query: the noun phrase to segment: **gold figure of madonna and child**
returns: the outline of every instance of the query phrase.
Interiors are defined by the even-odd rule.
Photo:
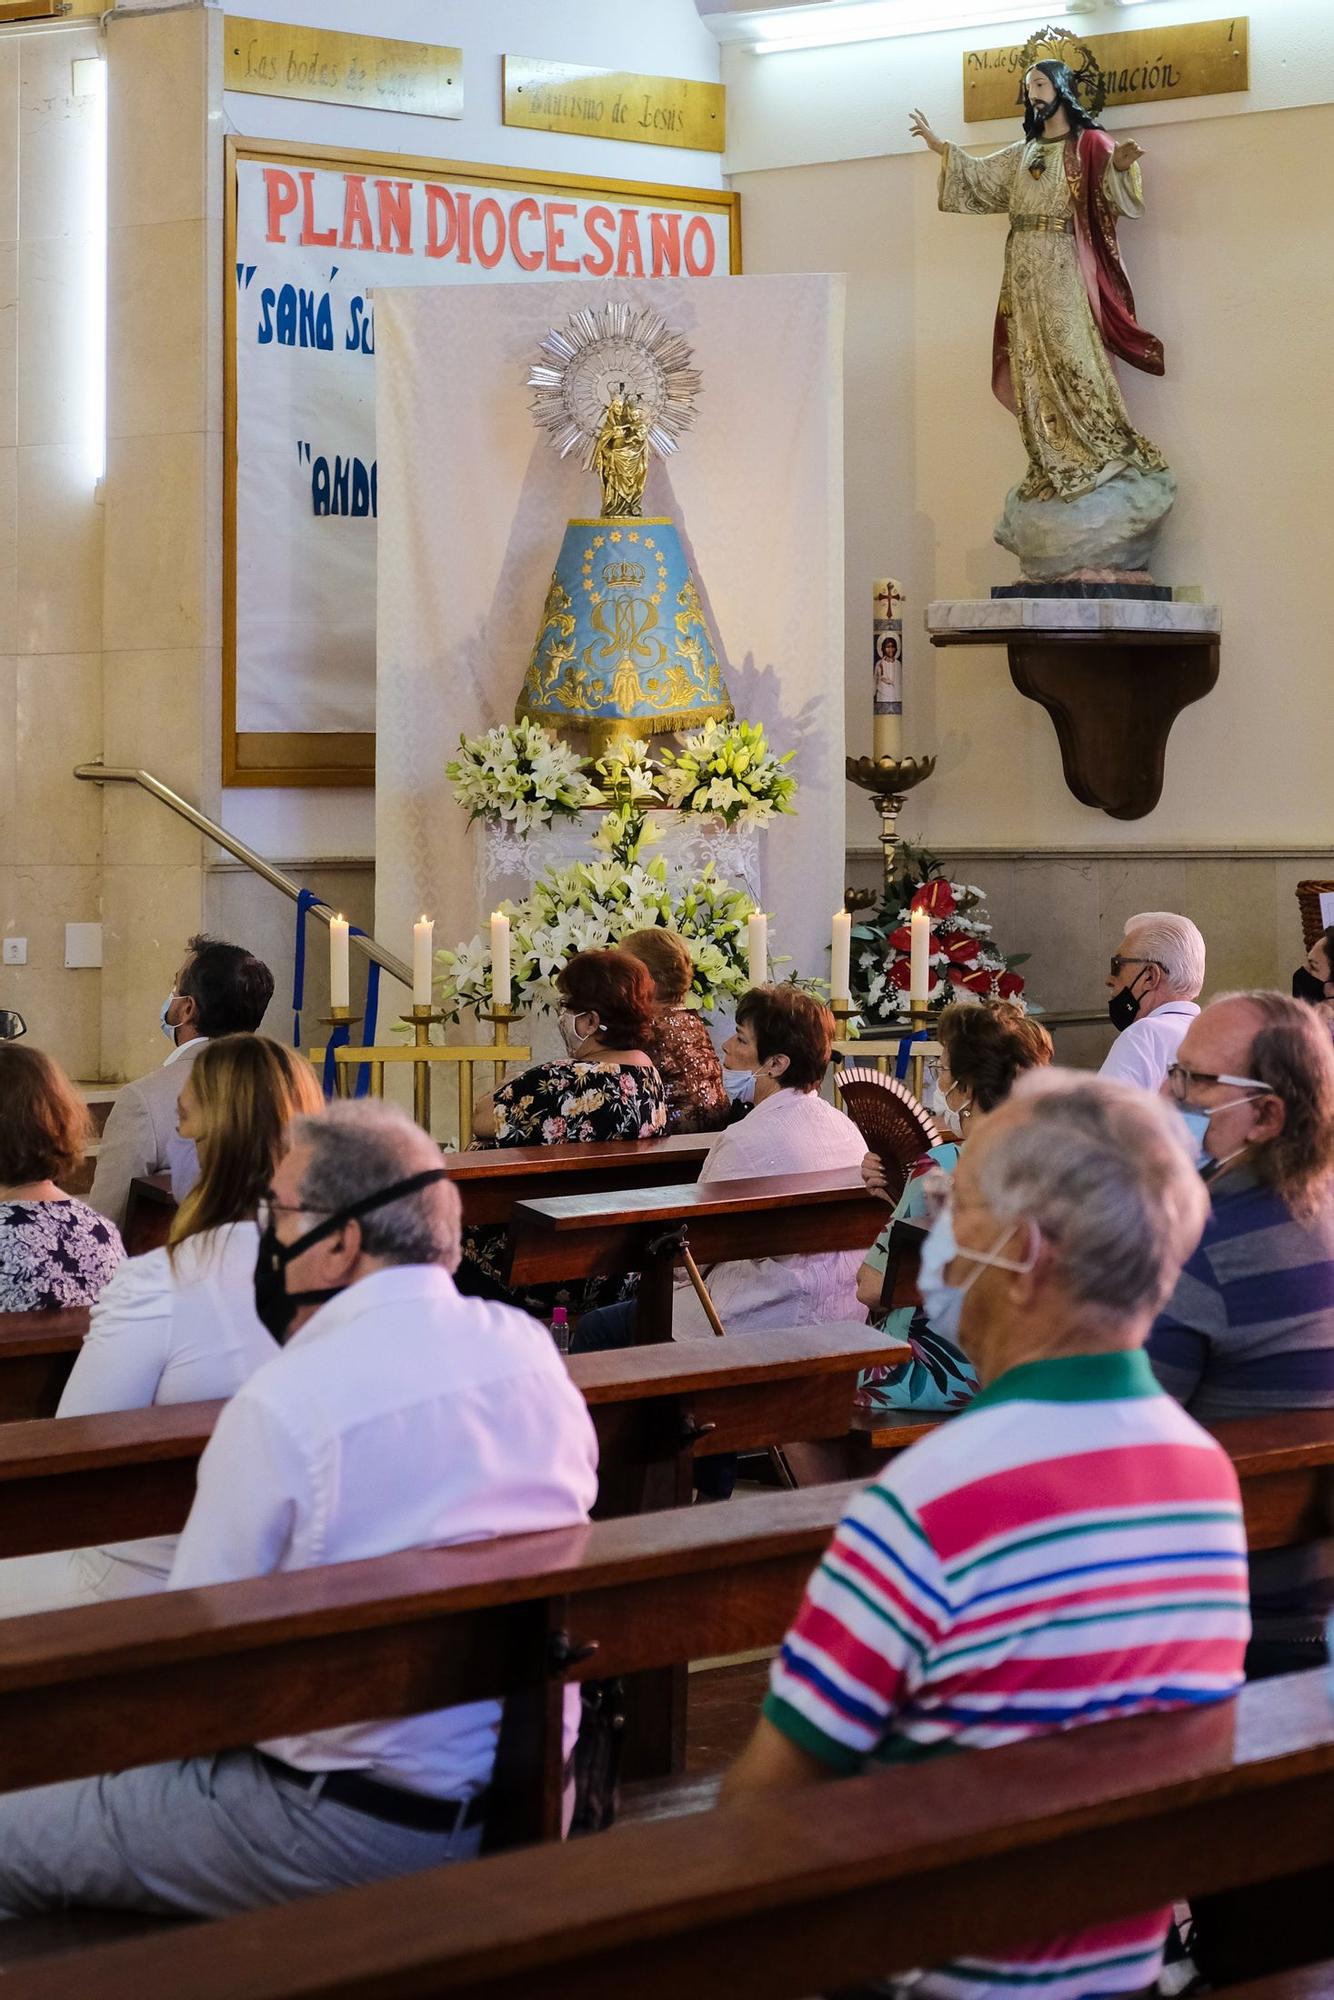
[[[1153,375],[1164,373],[1162,344],[1140,326],[1117,240],[1118,221],[1143,215],[1141,149],[1133,139],[1114,140],[1096,121],[1106,89],[1091,52],[1050,29],[1032,39],[1023,54],[1023,138],[980,159],[939,138],[921,111],[914,112],[910,129],[940,156],[939,208],[959,215],[1008,214],[1010,226],[993,342],[992,391],[1017,419],[1028,462],[1026,475],[1010,493],[995,538],[1018,556],[1026,579],[1148,583],[1147,562],[1159,529],[1175,497],[1175,480],[1161,451],[1138,430],[1127,409],[1111,357]],[[1077,69],[1062,59],[1033,60],[1044,46],[1084,56]]]

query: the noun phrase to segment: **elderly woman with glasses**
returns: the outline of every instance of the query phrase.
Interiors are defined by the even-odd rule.
[[[927,1101],[938,1122],[952,1134],[920,1160],[886,1227],[868,1253],[858,1275],[858,1299],[882,1325],[888,1338],[912,1348],[911,1361],[869,1369],[863,1376],[858,1399],[866,1409],[955,1409],[975,1392],[977,1377],[958,1344],[956,1325],[930,1318],[922,1305],[895,1303],[895,1230],[922,1231],[928,1219],[928,1190],[932,1180],[954,1173],[971,1119],[1004,1103],[1019,1075],[1052,1061],[1053,1048],[1049,1033],[1012,1001],[990,1000],[979,1003],[955,1003],[942,1010],[936,1032],[942,1048]],[[862,1174],[872,1191],[884,1193],[883,1172],[875,1155],[867,1155]]]

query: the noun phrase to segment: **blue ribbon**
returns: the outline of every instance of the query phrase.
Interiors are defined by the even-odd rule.
[[[374,1046],[378,1012],[381,967],[375,959],[368,959],[364,1030],[364,1046]],[[353,1095],[359,1098],[368,1095],[370,1083],[370,1066],[363,1063],[359,1068]],[[365,937],[369,934],[354,925],[349,935]]]
[[[304,919],[310,904],[320,899],[311,892],[302,890],[299,898],[296,967],[294,986],[294,1008],[296,1012],[296,1038],[299,1046],[301,993],[304,981]],[[323,1091],[327,1100],[337,1096],[337,1069],[335,1050],[350,1043],[350,1030],[348,1024],[338,1024],[333,1030],[326,1044],[323,1072]],[[364,1046],[374,1046],[377,1023],[381,966],[373,959],[368,961],[364,1029]],[[370,1065],[362,1062],[358,1067],[353,1095],[359,1098],[367,1095],[370,1087]],[[362,927],[351,926],[349,936],[365,937],[369,935]]]
[[[931,1039],[931,1032],[928,1028],[908,1033],[900,1038],[896,1057],[895,1072],[898,1081],[905,1081],[909,1070],[912,1044],[918,1041],[925,1041]]]
[[[312,906],[320,900],[316,893],[304,888],[299,891],[296,906],[296,924],[292,1004],[293,1012],[293,1047],[298,1049],[302,1046],[301,1015],[303,1006],[306,957],[307,916]]]

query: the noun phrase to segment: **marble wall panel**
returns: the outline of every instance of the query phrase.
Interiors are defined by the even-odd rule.
[[[108,424],[110,436],[122,437],[204,429],[210,385],[205,368],[206,333],[202,305],[205,288],[220,263],[220,238],[215,242],[203,218],[112,229],[108,245],[109,312],[118,328],[108,370]],[[181,310],[181,293],[199,295],[195,311]],[[216,250],[211,271],[206,260]]]
[[[86,452],[52,444],[23,447],[17,453],[18,516],[16,581],[17,597],[16,651],[31,653],[88,653],[101,648],[103,509],[95,503]]]
[[[200,648],[103,654],[103,730],[105,759],[108,765],[138,768],[151,741],[151,773],[193,803],[200,795],[202,758],[201,733],[202,686],[206,673],[216,671],[216,662]],[[108,864],[153,862],[202,865],[201,837],[188,824],[138,787],[108,784],[103,790],[104,855]]]
[[[204,642],[203,579],[206,567],[205,438],[199,431],[109,439],[108,455],[104,638],[108,651],[192,647]],[[139,759],[151,767],[150,756]]]
[[[0,653],[12,653],[18,649],[18,589],[17,582],[18,560],[18,451],[13,446],[0,449]]]
[[[90,427],[95,415],[93,371],[97,358],[90,352],[90,310],[101,274],[88,236],[22,238],[17,249],[17,420],[19,445],[56,445],[84,456],[84,489],[90,493],[98,472],[99,450],[92,440]]]
[[[76,1077],[89,1080],[98,1074],[100,1055],[99,1000],[100,975],[95,969],[67,970],[64,966],[64,926],[67,921],[97,921],[101,915],[99,867],[10,863],[0,855],[0,933],[27,937],[28,959],[25,967],[0,967],[0,1004],[17,1008],[27,1019],[31,1042],[46,1049]]]
[[[0,865],[13,858],[16,831],[17,789],[16,743],[17,735],[17,661],[12,657],[0,657]]]
[[[160,1010],[181,961],[188,938],[203,928],[202,870],[197,865],[112,865],[103,869],[104,968],[102,974],[102,1072],[109,1081],[141,1075],[161,1061],[164,1047],[160,1031]]]
[[[19,198],[19,50],[17,37],[0,37],[0,245],[14,245],[18,238]]]
[[[20,656],[16,676],[17,770],[17,808],[13,859],[17,862],[72,865],[94,863],[101,859],[101,801],[97,787],[73,778],[74,766],[95,759],[101,748],[101,657],[99,653],[72,655],[49,654]]]
[[[18,249],[15,244],[0,242],[0,449],[15,446],[18,436]]]
[[[217,136],[203,95],[211,24],[205,9],[183,8],[136,17],[120,13],[108,41],[113,114],[109,129],[109,202],[118,227],[195,219],[205,214],[214,199],[221,214],[220,183],[205,154]],[[220,43],[222,21],[215,27]]]

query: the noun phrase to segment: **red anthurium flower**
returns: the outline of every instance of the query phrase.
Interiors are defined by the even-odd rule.
[[[887,983],[897,990],[906,992],[910,989],[911,977],[910,962],[906,957],[898,960],[888,968]]]
[[[1000,977],[998,984],[1001,997],[1012,998],[1023,992],[1025,983],[1020,975],[1012,971],[1006,971]]]
[[[981,997],[990,997],[993,992],[993,974],[984,967],[964,974],[960,982],[964,989]]]
[[[954,912],[957,906],[951,886],[944,878],[935,878],[919,887],[912,897],[911,909],[924,909],[935,919],[942,918]]]
[[[952,963],[962,965],[970,964],[977,959],[981,951],[981,941],[976,937],[965,933],[943,940],[943,948],[946,955]]]
[[[911,932],[907,926],[902,926],[888,935],[887,944],[892,951],[905,953],[909,952],[911,947]]]

